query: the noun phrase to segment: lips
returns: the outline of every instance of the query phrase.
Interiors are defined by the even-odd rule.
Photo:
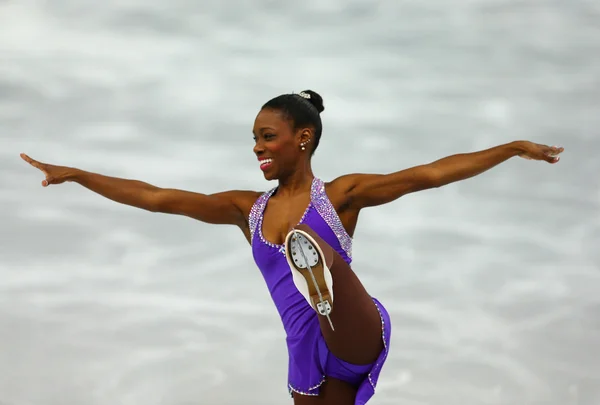
[[[268,169],[272,164],[273,160],[269,158],[264,158],[266,159],[259,159],[259,161],[260,169],[264,171]]]

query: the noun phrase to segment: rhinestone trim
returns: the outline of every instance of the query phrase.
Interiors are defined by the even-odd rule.
[[[279,249],[283,253],[284,253],[285,244],[275,244],[266,240],[263,235],[262,231],[262,227],[264,216],[265,215],[261,215],[259,219],[257,231],[258,235],[263,243],[273,248]],[[298,225],[303,223],[309,211],[312,206],[312,202],[309,203],[300,220],[298,223]],[[266,208],[266,202],[263,209]]]
[[[311,186],[311,200],[298,224],[302,224],[306,217],[311,207],[315,208],[319,214],[332,230],[338,239],[342,248],[350,259],[352,259],[352,239],[345,229],[339,217],[325,191],[325,185],[323,181],[315,177]],[[262,224],[264,217],[264,211],[269,200],[278,187],[274,187],[260,196],[251,209],[249,217],[249,225],[251,236],[251,244],[254,240],[254,234],[257,233],[263,243],[284,253],[284,245],[271,243],[265,239],[262,233]]]
[[[387,356],[388,352],[388,348],[386,343],[385,334],[385,321],[382,314],[378,304],[374,302],[380,316],[382,328],[382,338],[385,354],[384,359],[384,361]],[[373,389],[374,392],[376,388],[376,382],[373,381],[372,377],[372,373],[376,371],[380,368],[380,363],[376,363],[370,373],[369,371],[368,378],[369,382],[371,385]]]
[[[344,227],[336,211],[328,197],[325,190],[325,185],[323,181],[319,179],[314,180],[311,190],[311,194],[316,210],[332,230],[338,239],[342,248],[350,259],[352,259],[352,239]]]
[[[293,387],[291,383],[288,383],[288,390],[291,397],[293,397],[293,393],[297,393],[302,395],[311,396],[318,396],[319,392],[315,393],[309,392],[315,390],[319,388],[326,380],[326,376],[323,376],[321,380],[318,384],[314,386],[309,388],[307,391],[303,391]]]
[[[251,237],[251,243],[253,243],[255,231],[261,218],[267,202],[270,197],[274,192],[277,188],[274,188],[264,193],[256,200],[251,209],[248,220]]]
[[[266,240],[262,232],[262,226],[264,218],[264,211],[268,202],[268,201],[277,189],[277,187],[275,187],[270,190],[262,194],[257,200],[250,211],[249,220],[249,225],[251,236],[251,243],[253,243],[255,233],[258,235],[263,243],[273,248],[278,249],[281,253],[285,254],[285,244],[275,244]],[[314,206],[313,201],[313,191],[315,183],[318,179],[314,178],[311,187],[311,200],[308,205],[297,225],[302,224],[305,220],[307,215],[312,207]]]

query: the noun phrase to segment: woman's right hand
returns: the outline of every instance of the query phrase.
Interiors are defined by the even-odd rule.
[[[45,176],[45,180],[42,181],[42,186],[46,187],[51,184],[60,184],[64,182],[69,180],[73,175],[75,169],[67,167],[62,166],[58,166],[42,163],[31,158],[22,152],[20,155],[22,159],[29,163],[29,164],[43,172]]]

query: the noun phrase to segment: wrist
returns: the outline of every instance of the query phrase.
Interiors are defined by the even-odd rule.
[[[527,152],[527,141],[514,141],[506,145],[510,148],[510,150],[513,152],[514,156],[517,156]]]
[[[83,171],[75,168],[69,168],[67,172],[65,177],[65,181],[72,182],[78,182],[80,181],[82,177]]]

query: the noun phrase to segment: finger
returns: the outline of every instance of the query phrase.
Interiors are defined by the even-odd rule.
[[[29,163],[30,163],[34,160],[29,157],[29,156],[24,153],[20,153],[20,157],[25,161]]]
[[[545,147],[542,152],[541,160],[544,160],[550,163],[552,163],[555,159],[556,156],[551,147]]]
[[[556,146],[552,146],[550,147],[546,147],[545,149],[545,153],[555,156],[563,152],[564,150],[564,148]]]
[[[42,181],[42,185],[45,187],[50,186],[48,185],[54,184],[55,180],[54,178],[50,176],[46,176],[46,179]]]
[[[550,162],[554,162],[555,158],[562,152],[561,148],[554,146],[550,147],[545,147],[544,150],[544,159]]]
[[[42,170],[42,164],[39,162],[31,158],[27,155],[23,153],[20,154],[20,155],[22,159],[26,161],[26,162],[39,169]]]

